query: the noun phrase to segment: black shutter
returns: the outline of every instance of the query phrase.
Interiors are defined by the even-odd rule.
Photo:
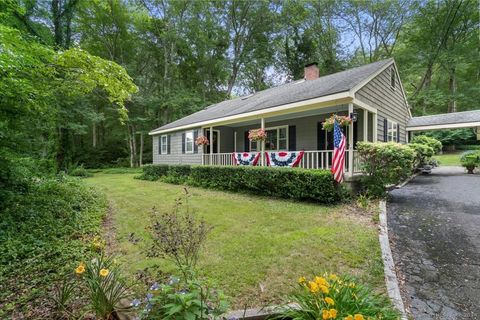
[[[400,143],[400,126],[401,125],[397,124],[397,142]]]
[[[296,151],[296,126],[293,125],[288,127],[288,150],[291,151]]]
[[[384,142],[389,142],[387,141],[388,137],[388,121],[385,117],[384,122]]]
[[[185,151],[185,139],[186,141],[185,133],[182,133],[182,152],[184,155]]]
[[[158,138],[158,154],[162,154],[161,149],[162,149],[161,142],[161,135],[159,135]]]
[[[194,139],[193,145],[194,149],[194,153],[198,153],[198,146],[195,142],[198,137],[198,130],[194,130],[194,135],[193,139]]]
[[[248,137],[249,133],[248,129],[246,132],[245,130],[244,139],[244,150],[245,152],[249,152],[250,150],[250,146]]]
[[[326,131],[322,129],[322,124],[323,123],[319,122],[317,124],[317,150],[326,150],[326,146],[325,141]]]
[[[167,154],[170,154],[171,152],[171,135],[168,135],[167,138]]]
[[[358,121],[354,122],[353,123],[353,147],[354,149],[358,140]]]

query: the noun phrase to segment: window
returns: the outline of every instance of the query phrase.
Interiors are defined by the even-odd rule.
[[[387,141],[390,142],[398,142],[398,123],[395,122],[390,120],[387,120]]]
[[[395,88],[396,82],[396,75],[395,70],[396,69],[392,68],[390,70],[390,75],[391,87],[394,88]]]
[[[194,135],[193,131],[187,131],[185,135],[185,152],[188,153],[193,153],[194,151]]]
[[[288,150],[288,126],[282,126],[280,127],[266,128],[267,138],[265,142],[265,150],[268,151]],[[254,152],[256,151],[260,151],[261,147],[260,142],[250,141],[250,151]]]
[[[167,154],[168,152],[168,136],[166,135],[162,135],[161,138],[160,142],[160,146],[161,154]]]

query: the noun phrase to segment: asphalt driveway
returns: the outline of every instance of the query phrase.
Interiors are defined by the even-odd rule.
[[[415,319],[480,319],[480,174],[470,175],[465,174],[463,168],[455,167],[441,167],[434,170],[431,175],[417,177],[404,187],[393,191],[387,205],[388,221],[393,253],[404,301]]]

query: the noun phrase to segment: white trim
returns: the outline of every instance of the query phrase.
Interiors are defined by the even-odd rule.
[[[369,141],[368,136],[368,114],[369,114],[368,110],[365,110],[364,108],[363,117],[364,117],[363,122],[363,141]]]
[[[424,131],[442,129],[466,128],[467,128],[480,126],[480,122],[471,122],[463,123],[448,124],[436,125],[414,126],[407,127],[406,130],[409,131]]]
[[[349,152],[348,157],[348,169],[347,176],[352,177],[353,175],[353,165],[354,163],[353,158],[354,152],[353,154],[354,146],[354,125],[353,120],[348,127],[348,148]],[[348,114],[349,118],[352,113],[353,113],[354,107],[353,103],[349,103],[348,108]]]
[[[373,120],[372,118],[373,124],[373,142],[377,142],[378,140],[378,114],[376,113],[373,114]]]
[[[194,152],[194,142],[195,144],[194,137],[195,137],[194,132],[193,130],[188,130],[190,131],[185,131],[185,154],[193,154]],[[188,151],[187,146],[188,145],[187,140],[188,142],[187,137],[188,133],[191,133],[192,135],[192,150],[190,151]]]
[[[160,136],[160,142],[159,146],[160,150],[160,154],[168,154],[168,135],[166,134]],[[166,139],[165,147],[166,149],[164,153],[163,149],[163,140],[164,136]]]
[[[286,147],[285,149],[281,149],[269,150],[267,151],[288,151],[289,141],[289,133],[288,131],[289,125],[279,125],[281,126],[269,127],[265,128],[265,132],[269,131],[270,130],[277,130],[277,148],[279,145],[279,143],[278,143],[280,139],[279,130],[280,129],[284,128],[286,131]],[[251,145],[250,143],[250,147],[251,149]],[[251,141],[250,142],[251,144]]]
[[[162,130],[154,130],[148,133],[151,135],[155,135],[168,132],[179,131],[199,127],[205,127],[214,124],[220,125],[219,123],[223,124],[236,123],[248,120],[254,120],[257,116],[261,115],[265,117],[276,115],[276,113],[286,114],[295,112],[320,108],[340,104],[344,104],[352,101],[353,97],[349,91],[339,93],[330,95],[292,103],[255,111],[209,120]],[[325,104],[320,106],[316,104]],[[340,101],[345,99],[347,101]]]
[[[377,114],[377,109],[363,102],[356,98],[353,99],[353,104],[358,106],[359,107],[375,114]]]
[[[217,153],[221,153],[220,150],[220,130],[217,129],[213,129],[212,132],[217,132]],[[210,131],[210,128],[209,128],[207,129],[206,130],[206,131]],[[208,141],[210,142],[210,147],[212,142],[212,141]],[[210,149],[213,151],[213,149],[213,148]],[[213,153],[214,153],[214,152],[211,152]]]
[[[387,138],[387,141],[385,142],[395,142],[399,143],[399,137],[398,133],[399,129],[399,125],[397,121],[394,121],[388,118],[386,118],[387,122],[387,132],[385,133]],[[389,139],[390,131],[393,130],[394,130],[393,127],[395,127],[395,136],[391,136],[395,138],[392,140]],[[390,124],[392,124],[392,128],[391,130],[390,128]]]

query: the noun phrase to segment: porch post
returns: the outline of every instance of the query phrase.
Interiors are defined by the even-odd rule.
[[[262,140],[261,145],[261,165],[264,166],[265,164],[264,158],[265,146],[265,142],[266,141]],[[265,130],[265,119],[263,118],[261,118],[261,129]]]
[[[210,157],[209,155],[210,161],[209,159],[210,165],[213,165],[212,160],[213,162],[213,126],[210,126],[209,136],[210,152]]]
[[[368,139],[368,110],[364,109],[363,115],[364,119],[363,125],[364,127],[363,133],[364,141],[366,142],[370,141]]]
[[[373,122],[372,126],[373,130],[372,142],[377,142],[378,138],[378,117],[377,113],[374,113],[373,116]]]
[[[353,123],[353,121],[350,125],[349,129],[348,138],[348,148],[349,152],[348,161],[348,168],[347,175],[350,177],[354,176],[353,175],[353,136],[354,138],[353,132],[354,128]],[[353,103],[349,103],[348,108],[348,115],[350,116],[353,112]]]

